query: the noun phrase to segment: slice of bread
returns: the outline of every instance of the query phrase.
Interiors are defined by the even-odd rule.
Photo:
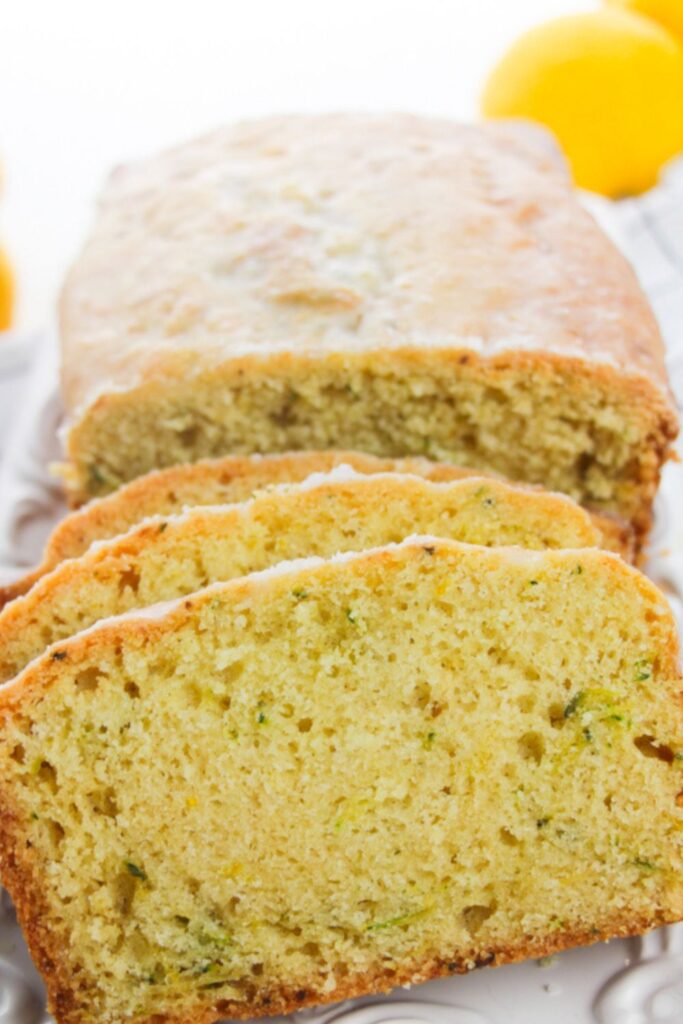
[[[131,482],[104,498],[94,500],[61,521],[50,536],[40,566],[0,591],[0,606],[28,591],[39,578],[62,561],[83,554],[94,541],[110,538],[126,532],[137,523],[150,516],[174,514],[187,506],[231,503],[246,500],[259,490],[276,484],[302,481],[313,473],[329,471],[344,463],[365,474],[388,472],[412,473],[436,482],[448,482],[480,474],[475,471],[422,458],[382,459],[364,453],[348,451],[316,451],[258,456],[232,456],[182,465],[152,472]],[[604,514],[590,513],[603,538],[602,546],[619,553],[630,561],[636,556],[634,531],[622,521]]]
[[[653,584],[618,558],[595,549],[533,552],[515,548],[480,548],[424,537],[379,550],[287,565],[107,622],[54,647],[0,692],[0,839],[3,874],[60,1024],[207,1024],[219,1017],[246,1018],[379,991],[484,964],[499,964],[647,929],[683,918],[683,718],[674,623],[665,599]]]
[[[564,496],[522,489],[493,479],[471,478],[441,485],[410,474],[360,475],[348,467],[339,467],[328,475],[315,475],[307,482],[272,489],[243,504],[196,507],[176,517],[150,518],[122,536],[96,545],[78,559],[65,561],[38,582],[28,594],[8,604],[0,614],[0,683],[14,676],[49,644],[82,630],[102,618],[187,594],[215,581],[226,580],[294,558],[363,549],[399,541],[416,531],[483,545],[516,544],[530,548],[590,547],[599,545],[601,537],[585,510]]]

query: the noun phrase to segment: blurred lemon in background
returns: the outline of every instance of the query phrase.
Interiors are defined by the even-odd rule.
[[[666,28],[678,37],[679,41],[683,44],[683,0],[607,0],[608,5],[623,8],[647,16]]]
[[[10,263],[6,254],[0,245],[0,331],[8,329],[11,325],[14,300],[14,277]],[[0,193],[1,195],[4,182],[3,168],[0,163]]]
[[[14,279],[10,263],[4,251],[0,247],[0,330],[7,330],[11,325],[14,294]]]
[[[595,12],[559,18],[530,30],[512,46],[488,78],[482,97],[482,111],[486,117],[526,117],[545,124],[555,133],[570,163],[577,185],[613,197],[639,193],[655,184],[661,164],[683,149],[683,47],[669,31],[646,17],[611,6]]]

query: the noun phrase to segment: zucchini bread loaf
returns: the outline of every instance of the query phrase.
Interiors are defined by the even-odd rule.
[[[231,127],[115,173],[103,198],[94,232],[67,280],[62,305],[63,386],[67,412],[67,483],[76,499],[103,494],[150,469],[209,456],[294,449],[353,448],[383,456],[425,455],[561,490],[592,507],[618,513],[645,533],[662,462],[677,429],[657,326],[630,268],[577,202],[564,167],[540,129],[500,123],[467,126],[406,115],[283,116]]]
[[[60,1024],[184,1024],[279,1013],[488,964],[499,964],[646,929],[683,918],[682,719],[675,629],[666,601],[652,584],[617,557],[594,549],[534,552],[414,538],[396,547],[288,565],[213,587],[180,601],[111,620],[54,647],[0,692],[0,852],[3,874]]]
[[[580,548],[600,545],[601,537],[586,511],[564,496],[523,489],[494,480],[474,477],[447,484],[434,483],[410,474],[361,475],[344,466],[328,474],[318,474],[303,484],[272,488],[247,503],[193,508],[178,516],[147,519],[124,535],[96,545],[80,558],[65,561],[35,584],[28,594],[8,604],[0,614],[0,684],[13,677],[50,644],[83,630],[99,620],[136,608],[186,595],[216,581],[227,580],[295,558],[365,549],[402,540],[416,531],[487,546],[516,544],[530,548]]]
[[[147,517],[181,512],[187,507],[239,502],[249,498],[257,491],[282,483],[303,481],[313,473],[327,472],[344,464],[366,475],[378,473],[410,473],[435,482],[448,482],[476,475],[475,471],[422,458],[382,459],[364,453],[334,450],[327,451],[227,457],[190,463],[151,472],[130,482],[105,497],[92,500],[84,507],[67,516],[56,526],[47,543],[40,566],[0,590],[0,609],[9,601],[27,592],[34,583],[64,560],[82,555],[94,541],[111,538],[124,533]],[[629,561],[634,561],[637,555],[634,531],[625,523],[612,516],[591,513],[591,517],[600,537],[599,546],[619,553]]]

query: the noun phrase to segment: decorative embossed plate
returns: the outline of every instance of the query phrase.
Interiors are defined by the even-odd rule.
[[[683,1024],[683,924],[654,932],[641,939],[622,940],[567,952],[544,962],[531,962],[430,982],[410,990],[401,989],[387,997],[363,999],[281,1018],[311,1024],[551,1024]],[[61,412],[56,392],[56,360],[54,342],[47,337],[41,343],[0,345],[0,441],[5,446],[0,467],[0,578],[35,562],[49,528],[64,511],[58,488],[45,467],[59,455],[56,434]],[[593,199],[590,206],[634,263],[658,313],[667,340],[671,376],[676,394],[683,397],[683,162],[643,200],[622,202],[616,209]],[[49,1024],[42,985],[30,961],[6,893],[0,901],[0,1024]],[[666,591],[683,628],[683,465],[670,464],[666,469],[659,499],[647,571]],[[31,376],[21,398],[16,398],[17,383],[31,350],[35,351]],[[9,435],[7,404],[12,397],[20,412]]]

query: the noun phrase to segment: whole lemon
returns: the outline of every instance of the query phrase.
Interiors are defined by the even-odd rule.
[[[558,18],[529,31],[514,44],[490,75],[482,96],[482,112],[489,117],[525,117],[543,123],[555,133],[568,158],[577,185],[613,197],[639,193],[655,184],[661,164],[683,149],[683,48],[669,32],[648,18],[611,7],[595,12]]]
[[[607,0],[608,4],[647,16],[666,28],[671,32],[683,43],[683,0]]]
[[[0,330],[6,330],[11,326],[14,295],[14,279],[10,263],[4,251],[0,247]]]

